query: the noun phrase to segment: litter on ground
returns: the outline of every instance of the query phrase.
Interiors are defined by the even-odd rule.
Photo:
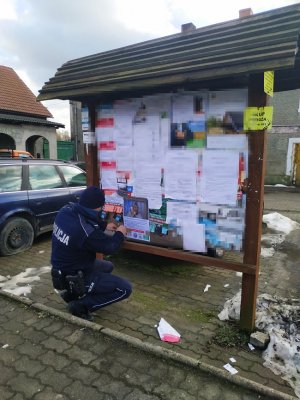
[[[161,318],[159,323],[157,327],[158,332],[161,340],[167,342],[171,342],[175,343],[180,341],[180,339],[181,335],[163,318]]]

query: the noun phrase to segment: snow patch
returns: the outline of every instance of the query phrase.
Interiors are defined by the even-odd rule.
[[[270,342],[267,348],[263,353],[264,362],[264,366],[272,370],[276,375],[280,375],[284,380],[288,381],[293,388],[297,397],[300,398],[300,301],[295,299],[291,300],[271,296],[267,294],[262,294],[257,298],[256,327],[260,330],[270,334]],[[241,291],[239,291],[233,298],[226,301],[223,309],[218,316],[220,320],[239,319],[240,313]]]
[[[233,298],[228,300],[225,302],[223,310],[218,314],[218,316],[220,320],[239,319],[240,315],[241,292],[242,291],[239,291]]]
[[[270,257],[272,257],[274,255],[275,251],[275,249],[271,247],[272,248],[261,248],[261,256],[265,258]]]
[[[286,234],[289,234],[292,230],[300,228],[300,224],[294,221],[289,218],[282,215],[280,213],[274,212],[275,213],[266,214],[263,216],[263,220],[267,225],[269,229],[271,229],[282,232]]]
[[[261,241],[263,245],[271,246],[269,247],[261,247],[261,256],[267,258],[265,257],[269,257],[274,256],[275,248],[285,240],[285,236],[294,230],[300,228],[300,224],[276,212],[268,214],[263,216],[263,220],[267,225],[269,229],[280,232],[281,233],[269,233],[262,236]]]
[[[39,268],[28,268],[23,272],[19,274],[12,277],[9,275],[6,277],[0,275],[0,289],[7,292],[14,294],[18,296],[25,296],[31,292],[32,288],[32,283],[36,281],[40,280],[40,275],[49,272],[52,267],[46,266]]]

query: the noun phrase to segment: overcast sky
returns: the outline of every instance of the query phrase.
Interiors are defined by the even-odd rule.
[[[240,9],[251,7],[255,14],[263,11],[297,3],[299,1],[279,0],[211,0],[207,1],[199,0],[48,0],[0,0],[0,64],[13,68],[33,92],[36,96],[46,81],[54,75],[59,67],[66,61],[136,43],[146,40],[180,32],[182,24],[192,22],[197,28],[216,23],[237,18]],[[67,101],[52,100],[42,102],[54,116],[53,120],[66,125],[66,130],[70,131],[69,120],[69,106]]]

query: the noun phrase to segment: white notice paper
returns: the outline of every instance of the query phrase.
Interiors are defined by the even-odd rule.
[[[107,127],[96,127],[95,131],[97,139],[97,142],[104,141],[113,141],[114,139],[114,129],[110,127],[106,128]]]
[[[161,150],[160,141],[159,129],[158,118],[156,120],[157,124],[153,123],[154,124],[147,123],[139,124],[135,124],[133,133],[134,135],[134,154],[135,160],[148,160],[154,162],[158,162],[160,158],[160,154]]]
[[[200,187],[200,197],[203,202],[218,204],[226,204],[235,205],[237,201],[238,182],[239,164],[239,152],[232,150],[204,150],[203,154]]]
[[[181,123],[190,121],[194,119],[194,96],[192,95],[176,95],[178,96],[173,96],[173,117],[172,122],[175,123]]]
[[[137,197],[144,197],[148,199],[148,204],[149,208],[154,209],[159,209],[162,205],[162,199],[161,176],[161,168],[159,164],[155,163],[155,164],[148,162],[137,162],[136,165],[135,174],[134,195]]]
[[[247,149],[247,136],[244,134],[236,134],[232,135],[230,134],[222,135],[218,135],[214,134],[212,135],[207,135],[207,149],[238,149],[243,150]]]
[[[198,214],[197,209],[198,211],[196,204],[195,204],[184,202],[168,201],[167,204],[167,210],[166,221],[168,224],[172,224],[178,226],[182,225],[185,221],[191,221],[192,223],[196,223]]]
[[[101,161],[114,161],[116,158],[116,151],[114,150],[98,150],[98,160]]]
[[[122,116],[116,116],[115,119],[114,135],[114,139],[120,147],[121,146],[128,146],[128,145],[132,146],[133,134],[132,121],[132,117]]]
[[[196,184],[197,180],[198,158],[198,153],[182,150],[171,150],[167,152],[164,171],[164,178],[165,194],[166,198],[170,198],[180,200],[196,201]]]
[[[124,216],[124,226],[129,229],[132,229],[140,231],[145,231],[145,232],[150,230],[149,225],[149,220],[140,218],[137,218]]]
[[[117,187],[116,170],[114,169],[103,169],[101,172],[101,186],[103,190],[116,190],[119,188]]]
[[[130,146],[121,146],[117,145],[116,153],[117,169],[119,171],[132,171],[133,169],[133,160],[132,147]]]
[[[200,224],[194,223],[188,222],[190,223],[184,223],[183,226],[183,249],[186,250],[194,251],[199,252],[204,252],[206,251],[205,240],[205,226],[204,224]]]

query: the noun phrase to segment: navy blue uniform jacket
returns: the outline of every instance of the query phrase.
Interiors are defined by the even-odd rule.
[[[96,212],[74,203],[70,203],[61,209],[56,217],[54,224],[52,238],[52,247],[51,264],[54,269],[59,269],[65,274],[74,274],[79,270],[83,270],[86,274],[92,269],[96,257],[96,253],[112,254],[118,251],[124,240],[124,235],[120,232],[115,232],[113,236],[105,234],[106,223],[97,221]]]

